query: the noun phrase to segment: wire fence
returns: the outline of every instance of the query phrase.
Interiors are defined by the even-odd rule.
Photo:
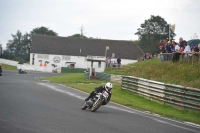
[[[193,65],[195,64],[199,64],[200,66],[200,57],[199,55],[189,54],[175,53],[163,53],[161,54],[160,55],[160,60],[161,62],[170,61],[174,62],[175,61],[184,62],[189,63]],[[177,59],[174,57],[177,56]]]

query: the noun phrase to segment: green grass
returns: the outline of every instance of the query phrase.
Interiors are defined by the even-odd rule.
[[[142,61],[140,62],[124,66],[120,69],[113,69],[109,68],[104,72],[111,74],[115,74],[126,75],[144,78],[146,79],[158,81],[166,83],[174,84],[191,87],[198,88],[200,88],[200,68],[199,64],[194,65],[194,66],[190,64],[181,62],[171,63],[173,62],[160,62],[160,59],[152,59],[150,60]]]
[[[49,77],[43,78],[41,79],[48,80],[49,80],[53,83],[100,83],[105,82],[107,81],[95,80],[85,80],[84,78],[84,74],[82,73],[69,73],[65,74],[61,75],[63,76],[59,76]]]
[[[188,121],[200,124],[200,112],[191,111],[187,110],[181,110],[174,108],[171,106],[167,105],[154,101],[150,100],[127,91],[121,89],[121,84],[117,83],[113,83],[114,89],[113,87],[112,94],[113,94],[111,100],[113,102],[133,108],[135,108],[141,110],[145,110],[149,111],[153,113],[159,114],[166,117],[174,119]],[[94,88],[105,84],[106,82],[107,81],[102,81],[92,80],[92,81],[84,79],[84,74],[80,73],[73,73],[75,74],[70,73],[62,76],[52,77],[43,78],[40,80],[49,80],[54,83],[62,83],[67,85],[68,86],[90,93]],[[94,84],[89,84],[92,82]]]
[[[15,66],[8,65],[4,64],[0,64],[2,65],[2,70],[17,70],[17,67]]]

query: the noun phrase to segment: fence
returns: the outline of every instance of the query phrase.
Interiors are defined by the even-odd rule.
[[[172,105],[172,106],[184,109],[189,109],[196,110],[200,111],[200,89],[193,88],[180,86],[180,85],[167,84],[160,82],[158,82],[141,78],[134,77],[130,76],[123,76],[122,79],[122,89],[127,90],[140,95],[144,96],[148,98],[157,100],[162,102],[166,104]]]
[[[87,70],[86,69],[80,68],[71,68],[65,67],[61,67],[61,73],[83,73]]]
[[[192,54],[181,54],[180,52],[179,59],[180,62],[185,62],[189,63],[193,65],[196,63],[200,63],[200,56]],[[173,61],[173,57],[175,53],[164,53],[160,54],[160,60],[161,62],[168,61]]]

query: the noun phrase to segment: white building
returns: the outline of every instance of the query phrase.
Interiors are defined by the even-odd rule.
[[[36,35],[32,37],[32,41],[30,55],[30,66],[35,67],[41,71],[45,71],[50,72],[55,69],[60,69],[61,67],[82,68],[86,69],[89,68],[95,68],[95,72],[103,72],[105,69],[105,57],[112,57],[116,59],[119,57],[121,58],[121,64],[124,65],[131,63],[137,62],[137,58],[142,57],[144,53],[133,41],[122,41],[114,40],[92,39],[74,38],[68,37],[64,37]]]

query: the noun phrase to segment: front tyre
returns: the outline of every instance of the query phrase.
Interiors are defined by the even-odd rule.
[[[103,100],[102,102],[102,99],[99,99],[97,103],[95,105],[94,103],[91,109],[91,112],[95,112],[102,104]]]
[[[82,106],[82,108],[81,106],[82,110],[85,110],[87,108],[86,101],[85,101]]]

